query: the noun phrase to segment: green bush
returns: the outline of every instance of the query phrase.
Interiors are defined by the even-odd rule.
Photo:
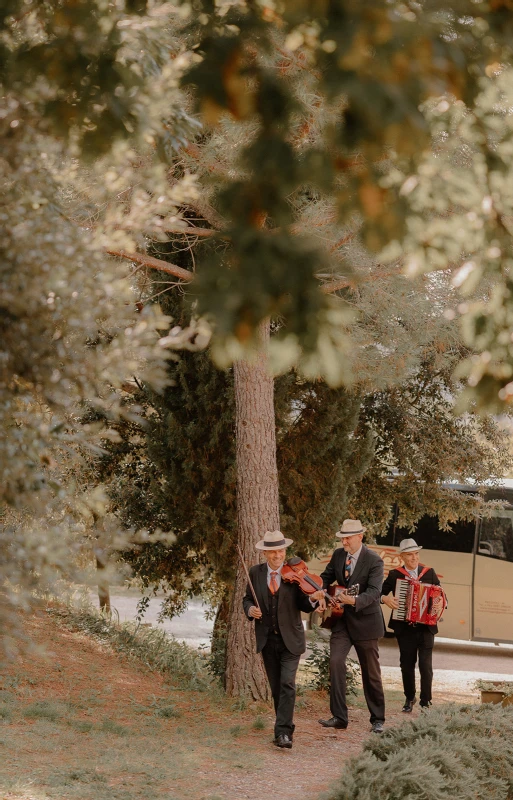
[[[318,626],[313,625],[313,635],[309,645],[311,653],[305,662],[306,665],[312,675],[312,679],[310,684],[312,688],[330,693],[330,653],[329,638]],[[348,658],[346,662],[346,692],[348,697],[352,695],[356,697],[358,688],[360,675],[360,669],[358,663],[352,659]]]
[[[62,606],[58,608],[49,608],[48,612],[72,630],[84,632],[128,657],[162,673],[173,683],[179,683],[180,687],[204,691],[211,685],[211,679],[205,667],[205,659],[194,649],[170,636],[164,631],[151,627],[142,627],[135,623],[126,623],[120,624],[91,607]]]
[[[227,633],[227,626],[223,623],[218,623],[210,637],[210,652],[205,657],[206,668],[210,675],[224,687],[225,683],[226,665]]]
[[[361,755],[349,761],[339,782],[324,800],[445,800],[510,800],[513,796],[513,709],[488,704],[479,706],[449,706],[423,713],[418,717],[404,724],[366,742]]]
[[[24,709],[23,714],[26,718],[35,719],[45,719],[54,722],[62,718],[64,712],[62,707],[55,703],[45,700],[37,701],[31,704]]]
[[[119,724],[112,720],[108,718],[104,718],[101,725],[101,730],[102,732],[115,734],[121,736],[126,736],[130,733],[129,729],[124,726]]]

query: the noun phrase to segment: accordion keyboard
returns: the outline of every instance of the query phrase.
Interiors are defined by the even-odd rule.
[[[397,620],[401,620],[403,621],[407,619],[408,611],[409,589],[410,591],[411,581],[404,579],[397,579],[394,595],[399,604],[399,608],[392,611],[392,619]]]

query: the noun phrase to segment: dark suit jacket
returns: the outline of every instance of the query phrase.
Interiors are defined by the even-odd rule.
[[[388,595],[390,592],[395,593],[396,584],[397,580],[406,578],[403,574],[396,569],[392,569],[383,584],[381,595]],[[412,626],[407,622],[390,618],[388,625],[398,636],[402,631],[410,629]],[[420,578],[421,582],[426,583],[440,585],[440,582],[433,568],[431,568]],[[429,630],[434,634],[438,633],[438,625],[425,625],[417,623],[418,627]],[[424,569],[424,565],[419,563],[418,568],[418,575]]]
[[[355,606],[346,605],[342,621],[346,624],[349,635],[353,641],[361,641],[377,639],[384,635],[384,623],[380,604],[381,588],[383,583],[384,569],[383,560],[373,551],[363,545],[355,568],[348,582],[348,588],[358,583],[360,587]],[[324,589],[334,583],[345,586],[344,571],[345,573],[346,551],[342,548],[338,548],[333,553],[331,560],[322,574]],[[336,621],[332,629],[335,630],[340,623]]]
[[[299,655],[306,651],[306,643],[304,629],[301,617],[301,611],[308,613],[312,612],[312,606],[307,596],[302,592],[297,584],[284,582],[282,579],[278,596],[278,622],[282,638],[287,649],[294,655]],[[268,566],[266,562],[251,567],[249,571],[251,580],[263,614],[262,620],[255,620],[249,616],[249,609],[255,605],[249,585],[247,585],[243,603],[244,611],[249,620],[255,622],[255,629],[257,653],[261,652],[267,641],[271,623],[269,611],[269,592],[267,582],[267,574]]]

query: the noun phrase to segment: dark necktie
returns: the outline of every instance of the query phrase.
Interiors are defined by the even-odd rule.
[[[278,573],[276,571],[272,572],[271,571],[270,590],[273,595],[278,591],[278,585],[276,577]]]

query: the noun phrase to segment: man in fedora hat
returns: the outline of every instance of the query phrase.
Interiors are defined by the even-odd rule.
[[[242,602],[247,618],[255,621],[256,650],[262,653],[264,665],[271,689],[276,715],[274,731],[274,744],[281,748],[291,748],[294,728],[293,718],[296,692],[296,674],[301,654],[306,650],[305,635],[300,611],[311,613],[317,602],[309,599],[295,583],[282,582],[281,575],[287,547],[293,542],[278,531],[267,532],[255,546],[263,553],[266,562],[250,567],[249,574],[260,608],[255,605],[249,582]]]
[[[327,728],[345,729],[349,723],[346,700],[346,660],[350,649],[354,645],[361,667],[363,687],[373,732],[382,733],[385,719],[385,703],[380,670],[378,640],[384,633],[384,624],[380,604],[381,587],[383,582],[384,566],[382,559],[362,543],[365,529],[359,520],[346,519],[336,536],[342,539],[342,547],[336,549],[322,575],[324,590],[334,582],[348,588],[359,584],[359,592],[357,596],[343,595],[339,597],[345,605],[344,614],[333,623],[330,644],[330,676],[331,682],[330,701],[331,719],[318,721]],[[321,592],[312,595],[312,599],[320,599]]]
[[[394,631],[399,645],[401,669],[405,701],[402,711],[406,713],[411,712],[416,701],[415,668],[418,658],[420,675],[420,707],[427,708],[431,705],[433,672],[432,665],[432,655],[435,635],[438,631],[437,625],[415,624],[390,618],[389,625]],[[395,569],[390,571],[382,586],[382,602],[393,610],[398,608],[399,604],[395,597],[396,581],[400,579],[420,580],[425,583],[441,585],[434,569],[419,564],[421,548],[413,538],[402,539],[399,545],[399,551],[403,564],[403,570]]]

